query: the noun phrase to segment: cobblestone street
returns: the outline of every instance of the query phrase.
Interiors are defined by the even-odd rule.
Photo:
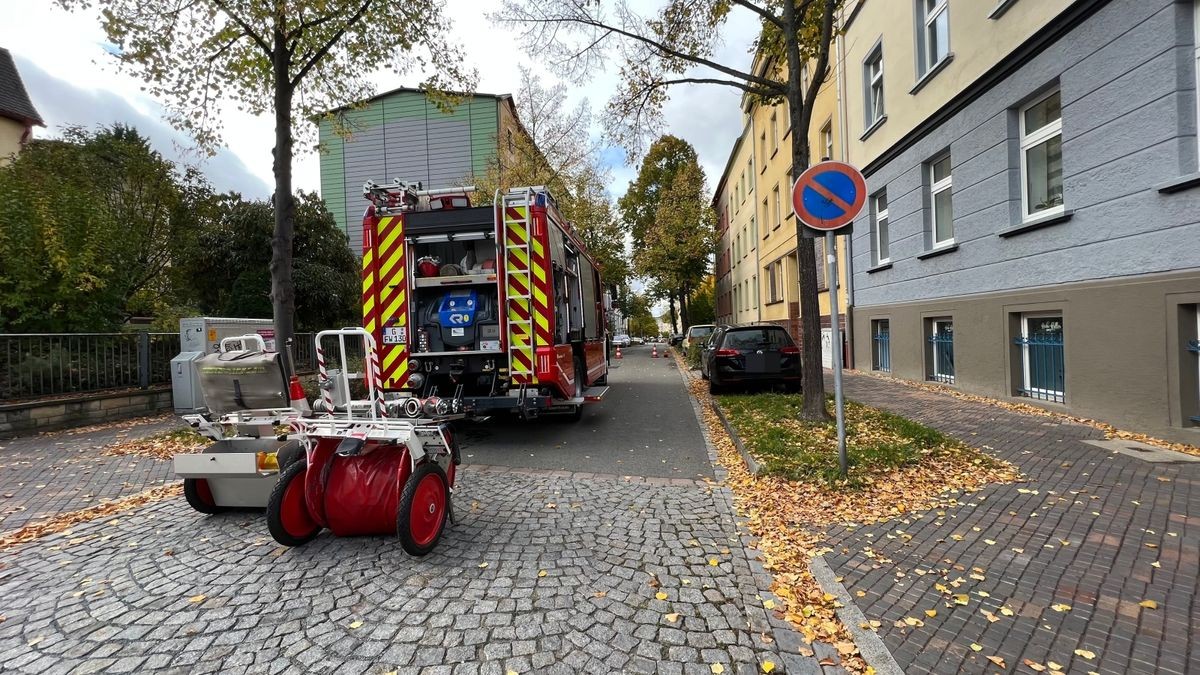
[[[920,514],[880,525],[830,531],[829,544],[835,550],[825,556],[868,619],[883,621],[880,635],[906,673],[993,672],[997,666],[987,656],[1001,657],[1009,670],[1031,671],[1021,664],[1027,659],[1042,666],[1052,661],[1073,673],[1182,673],[1195,671],[1200,661],[1200,611],[1195,602],[1200,576],[1200,463],[1151,463],[1085,443],[1104,438],[1096,428],[1006,410],[863,375],[846,374],[847,397],[915,419],[1016,464],[1029,477],[1029,483],[995,486],[965,497],[960,507]],[[967,604],[956,604],[951,595],[966,594]],[[907,616],[924,623],[916,627],[902,623]]]
[[[650,360],[648,350],[629,350],[611,379],[624,393],[593,408],[577,426],[546,419],[528,427],[529,446],[519,453],[509,437],[523,432],[520,425],[504,425],[507,446],[491,442],[489,426],[469,433],[453,523],[434,552],[423,558],[408,557],[392,537],[334,538],[326,533],[302,548],[282,548],[268,535],[261,513],[249,511],[203,517],[177,498],[108,517],[0,553],[0,672],[172,672],[655,673],[755,673],[769,660],[780,673],[837,672],[834,649],[818,644],[814,656],[801,656],[798,637],[762,607],[770,580],[748,553],[737,531],[727,489],[710,483],[706,444],[673,359]],[[74,509],[171,480],[170,462],[98,454],[117,432],[13,439],[0,454],[0,480],[7,491],[24,482],[10,503],[27,506],[20,519],[4,522],[7,531],[37,517]],[[124,433],[143,435],[174,424],[168,420]]]

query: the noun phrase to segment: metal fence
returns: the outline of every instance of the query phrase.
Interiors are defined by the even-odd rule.
[[[873,334],[874,348],[874,361],[873,366],[875,370],[887,373],[891,373],[890,352],[890,332],[877,332]]]
[[[8,401],[93,392],[110,389],[143,388],[170,382],[170,361],[179,351],[179,334],[136,332],[130,333],[0,334],[0,400]]]
[[[1032,333],[1015,338],[1014,342],[1022,348],[1023,376],[1023,386],[1018,390],[1020,395],[1041,400],[1063,403],[1065,399],[1065,378],[1063,333],[1058,331]]]
[[[954,353],[953,332],[946,331],[932,333],[928,339],[931,344],[932,354],[932,366],[929,379],[942,383],[953,384],[955,380]]]

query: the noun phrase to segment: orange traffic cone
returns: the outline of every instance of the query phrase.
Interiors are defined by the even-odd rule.
[[[623,359],[623,358],[620,345],[616,347],[615,359]]]
[[[289,397],[291,407],[299,411],[304,415],[311,415],[312,411],[299,380],[297,376],[293,375],[290,379],[289,386]]]

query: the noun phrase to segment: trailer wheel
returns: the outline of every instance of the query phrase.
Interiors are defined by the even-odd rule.
[[[313,539],[319,532],[321,528],[312,518],[308,512],[305,502],[305,478],[307,467],[307,459],[297,459],[282,470],[269,498],[266,511],[268,528],[273,538],[278,542],[287,546],[300,546]]]
[[[281,472],[297,460],[306,458],[305,450],[299,442],[286,444],[282,449],[277,452],[277,462]]]
[[[415,556],[424,556],[433,550],[442,535],[447,518],[450,495],[446,475],[441,466],[431,461],[427,461],[416,468],[403,487],[400,499],[397,521],[397,533],[404,551]]]
[[[183,483],[184,487],[184,495],[187,502],[195,511],[209,515],[224,512],[224,508],[216,504],[210,488],[206,479],[198,478],[185,478]]]

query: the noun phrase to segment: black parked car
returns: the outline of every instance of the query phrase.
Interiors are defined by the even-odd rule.
[[[709,380],[710,393],[718,393],[730,385],[782,385],[790,392],[799,392],[801,387],[801,370],[800,351],[786,331],[778,326],[767,324],[750,324],[720,327],[709,339],[702,354],[701,369],[702,377]]]

